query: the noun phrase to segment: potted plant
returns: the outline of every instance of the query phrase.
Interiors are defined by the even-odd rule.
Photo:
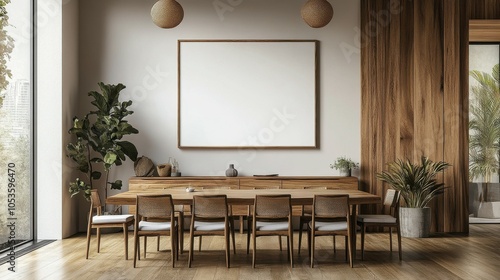
[[[108,186],[112,189],[121,189],[123,181],[119,180],[112,182],[109,181],[109,172],[112,167],[121,165],[128,157],[135,162],[138,153],[135,145],[128,141],[123,141],[122,138],[127,135],[133,134],[137,134],[138,130],[128,123],[125,118],[134,112],[127,109],[132,103],[132,101],[119,102],[119,92],[125,88],[124,84],[113,85],[100,82],[99,86],[102,92],[92,91],[87,94],[93,98],[91,104],[96,108],[88,113],[82,118],[73,117],[73,126],[69,131],[69,133],[76,136],[75,141],[67,144],[66,148],[67,156],[77,164],[76,169],[85,174],[85,179],[78,178],[74,181],[70,182],[69,191],[72,197],[82,192],[86,199],[90,200],[90,190],[96,188],[107,198]],[[96,181],[102,178],[102,170],[105,174],[104,178],[105,182],[98,186]]]
[[[499,77],[500,69],[497,63],[493,68],[491,74],[474,70],[470,72],[470,76],[475,80],[471,87],[471,98],[469,110],[470,114],[469,127],[469,169],[470,183],[475,179],[479,179],[481,183],[481,189],[474,188],[470,190],[471,198],[473,201],[470,211],[477,217],[494,218],[494,211],[491,211],[496,203],[496,209],[500,209],[500,203],[489,201],[488,194],[490,184],[494,173],[500,173],[500,166],[499,162],[500,154],[500,82]],[[471,187],[477,185],[472,182]]]
[[[408,160],[404,161],[400,160],[388,164],[388,171],[377,173],[377,177],[381,180],[390,184],[393,189],[399,191],[404,200],[406,207],[401,207],[399,213],[400,217],[401,235],[407,237],[429,237],[431,216],[430,208],[427,206],[430,201],[438,195],[443,193],[445,188],[444,183],[438,183],[435,178],[438,173],[443,171],[450,165],[444,161],[434,162],[426,157],[422,155],[420,164],[415,164]]]
[[[359,164],[353,161],[349,158],[343,156],[338,158],[337,159],[333,164],[330,164],[330,168],[335,168],[335,169],[340,171],[340,175],[343,176],[351,176],[351,173],[352,169],[358,168]]]

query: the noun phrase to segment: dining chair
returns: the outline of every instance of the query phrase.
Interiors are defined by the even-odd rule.
[[[328,236],[343,235],[346,239],[346,257],[348,252],[349,262],[351,267],[353,267],[353,257],[351,231],[351,223],[349,205],[349,195],[315,195],[313,199],[312,218],[311,222],[308,225],[308,236],[309,252],[311,263],[311,267],[314,267],[315,239],[318,236]]]
[[[91,201],[90,209],[88,218],[87,237],[87,242],[86,259],[88,259],[91,236],[92,229],[96,228],[97,242],[97,251],[99,254],[100,250],[101,228],[122,228],[124,235],[125,257],[126,261],[128,258],[128,227],[134,223],[134,215],[102,215],[102,206],[98,191],[94,189],[91,193],[90,197]],[[96,211],[96,215],[94,215],[94,208]]]
[[[252,222],[253,210],[253,206],[247,205],[249,206],[244,206],[236,205],[233,207],[245,207],[246,211],[246,215],[240,215],[240,228],[244,227],[243,226],[243,220],[247,220],[247,254],[249,254],[250,243],[250,239]],[[255,190],[264,189],[262,190],[269,189],[279,189],[281,185],[273,185],[269,186],[255,186],[251,187],[251,189]],[[281,236],[278,236],[278,238],[279,250],[282,251],[282,241]],[[242,232],[241,229],[240,232]],[[237,208],[240,209],[242,208]]]
[[[194,195],[193,199],[192,216],[190,228],[190,245],[188,263],[188,267],[191,267],[193,257],[194,237],[197,236],[207,235],[214,236],[224,236],[226,245],[225,251],[226,255],[226,266],[230,268],[230,231],[229,214],[227,200],[227,195]]]
[[[134,232],[134,261],[133,266],[136,267],[136,260],[140,258],[140,246],[139,237],[142,236],[146,239],[149,236],[170,236],[171,249],[172,267],[175,267],[175,261],[178,257],[178,239],[177,235],[178,231],[178,226],[171,195],[167,194],[161,195],[137,195],[136,204],[136,212]],[[146,249],[144,253],[144,258],[146,258]]]
[[[235,239],[234,214],[233,216],[232,211],[232,206],[228,204],[228,214],[230,230],[232,241],[233,249],[233,253],[236,254]],[[218,186],[203,186],[202,185],[201,190],[223,190],[232,189],[228,186],[220,186],[216,185]],[[199,250],[201,253],[202,243],[202,235],[200,235],[199,238]]]
[[[392,189],[388,189],[385,196],[384,200],[383,205],[389,207],[389,214],[362,214],[358,215],[357,222],[361,229],[361,255],[362,261],[364,258],[364,248],[365,236],[366,228],[371,226],[374,227],[389,227],[390,247],[390,252],[394,251],[393,250],[392,241],[392,229],[396,227],[398,242],[399,260],[402,260],[402,255],[401,238],[399,218],[399,204],[400,195],[399,191]]]
[[[299,218],[299,225],[298,246],[298,254],[300,254],[302,241],[303,226],[308,224],[312,219],[312,205],[302,205],[301,208],[301,214]],[[306,186],[302,188],[305,189],[327,189],[326,187],[322,186]],[[333,237],[334,243],[334,250],[335,248],[335,237]]]
[[[292,218],[291,195],[287,194],[281,195],[256,195],[254,203],[251,229],[252,233],[253,248],[252,261],[252,267],[255,268],[256,256],[256,238],[262,236],[287,236],[287,254],[289,258],[291,267],[293,268],[293,229]]]

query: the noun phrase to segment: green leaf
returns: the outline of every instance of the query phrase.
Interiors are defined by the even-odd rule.
[[[117,159],[117,155],[113,152],[107,152],[103,159],[106,164],[110,165],[114,164]]]
[[[135,146],[135,145],[128,141],[122,141],[115,143],[120,146],[122,151],[133,161],[135,161],[137,160],[138,152],[136,147]]]
[[[121,190],[122,184],[122,180],[117,180],[114,182],[109,182],[111,190],[112,189],[116,189]]]
[[[91,178],[95,180],[97,180],[101,178],[101,172],[97,171],[93,171],[91,175]]]

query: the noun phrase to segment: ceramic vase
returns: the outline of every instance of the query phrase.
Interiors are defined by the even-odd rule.
[[[228,169],[227,169],[225,174],[226,174],[227,177],[234,177],[238,176],[238,171],[234,168],[234,164],[230,164]]]

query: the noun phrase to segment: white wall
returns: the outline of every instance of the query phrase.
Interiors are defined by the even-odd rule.
[[[74,165],[69,158],[65,157],[65,146],[71,139],[68,129],[72,126],[72,120],[79,107],[79,100],[78,95],[79,91],[78,82],[78,16],[78,0],[65,1],[62,11],[62,36],[63,38],[62,45],[62,139],[63,143],[62,148],[62,217],[63,221],[62,234],[63,238],[73,235],[79,231],[78,227],[79,223],[86,224],[86,212],[82,211],[89,208],[88,204],[82,196],[72,199],[69,194],[68,189],[68,181],[74,181],[78,174],[71,166]],[[79,208],[83,210],[79,212]]]
[[[37,239],[62,239],[62,175],[61,161],[62,157],[62,140],[61,136],[62,128],[61,118],[62,114],[62,68],[62,30],[61,26],[62,14],[62,8],[61,1],[49,0],[38,0],[37,5],[38,12],[37,65],[37,98],[36,102],[37,110],[36,118],[37,126],[37,156],[36,180],[37,194]]]
[[[37,7],[38,18],[37,51],[37,112],[36,116],[37,126],[37,165],[36,169],[37,175],[36,181],[37,193],[37,239],[60,239],[78,232],[78,201],[70,198],[67,187],[69,178],[73,177],[72,170],[68,168],[64,150],[64,146],[68,139],[67,132],[71,123],[71,119],[77,107],[78,101],[75,97],[78,91],[78,0],[38,0]]]
[[[183,22],[176,28],[168,30],[155,27],[150,18],[150,10],[155,1],[117,0],[85,0],[80,5],[80,91],[84,92],[97,89],[96,82],[123,83],[128,87],[123,92],[123,98],[134,100],[134,112],[129,121],[140,130],[140,135],[128,138],[137,145],[140,154],[152,158],[155,163],[166,163],[169,157],[175,157],[179,162],[183,175],[223,175],[229,163],[234,163],[241,175],[276,173],[283,175],[338,175],[337,171],[328,168],[337,156],[346,155],[359,162],[360,155],[360,68],[359,53],[347,57],[340,47],[341,43],[352,45],[359,41],[355,29],[360,23],[360,1],[331,1],[335,11],[334,19],[324,28],[314,29],[307,26],[300,17],[300,9],[305,1],[291,0],[269,1],[265,0],[217,1],[182,0],[185,14]],[[259,151],[217,150],[181,150],[177,148],[177,39],[316,39],[320,41],[320,140],[321,148],[316,150],[263,150]],[[122,168],[116,169],[112,175],[125,181],[134,174],[131,161]],[[219,15],[213,5],[218,2],[235,2],[240,4]],[[81,104],[88,103],[88,98],[82,95]]]

